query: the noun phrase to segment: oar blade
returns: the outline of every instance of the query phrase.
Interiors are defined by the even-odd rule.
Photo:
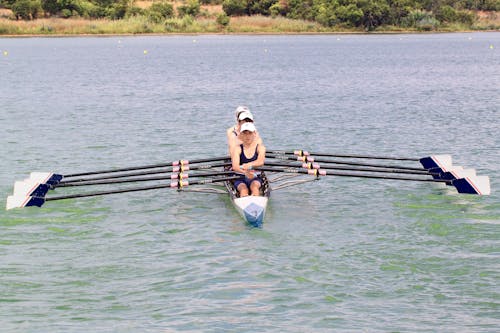
[[[452,165],[452,156],[450,155],[430,155],[432,156],[425,157],[420,159],[420,162],[425,169],[438,168],[442,168],[451,167]]]
[[[7,196],[6,210],[31,206],[35,206],[40,207],[44,204],[45,200],[46,199],[42,197],[28,196],[17,195]]]
[[[487,176],[476,176],[474,177],[468,177],[457,179],[452,181],[452,183],[456,188],[459,193],[463,193],[481,195],[490,195],[491,191],[489,177]]]
[[[460,168],[458,169],[452,168],[447,171],[440,174],[440,179],[449,180],[453,180],[463,178],[472,178],[477,177],[475,169],[466,169]]]
[[[64,175],[47,172],[31,172],[30,175],[29,179],[36,182],[41,183],[49,184],[51,185],[55,185],[59,183],[63,178],[63,176]]]
[[[41,197],[45,196],[51,188],[49,184],[41,183],[28,179],[24,181],[16,181],[14,185],[14,189],[13,194],[15,196],[19,196],[23,197],[34,196]]]

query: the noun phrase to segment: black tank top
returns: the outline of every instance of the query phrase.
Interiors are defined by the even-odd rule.
[[[248,163],[249,162],[256,161],[258,157],[258,145],[256,145],[255,152],[253,156],[249,158],[246,157],[244,153],[244,149],[243,144],[240,144],[241,149],[240,158],[240,164]]]

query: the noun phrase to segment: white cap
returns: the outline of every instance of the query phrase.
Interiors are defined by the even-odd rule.
[[[240,121],[245,119],[249,119],[253,121],[253,116],[251,112],[249,111],[244,111],[239,114],[238,119]]]
[[[256,128],[254,124],[250,122],[245,122],[247,123],[242,124],[240,128],[240,132],[248,131],[253,132],[257,131],[256,130]]]
[[[250,112],[250,111],[247,106],[238,106],[235,111],[236,114],[236,118],[238,118],[239,114],[243,112]]]

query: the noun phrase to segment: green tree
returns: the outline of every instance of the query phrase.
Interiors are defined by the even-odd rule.
[[[363,16],[363,11],[355,5],[354,4],[350,4],[346,6],[342,6],[338,7],[336,12],[338,20],[343,23],[349,26],[357,26],[361,25],[361,23]]]
[[[248,0],[249,9],[249,13],[250,15],[257,14],[268,16],[271,14],[270,8],[278,1],[276,0]]]
[[[55,15],[55,14],[59,13],[62,8],[61,7],[58,0],[44,0],[42,3],[42,7],[45,12],[51,15]]]
[[[448,5],[445,5],[435,9],[434,13],[436,18],[438,21],[448,23],[452,22],[455,22],[457,18],[457,14],[455,10],[455,9]]]
[[[200,2],[197,0],[189,0],[188,2],[181,6],[177,7],[178,15],[181,17],[188,15],[195,17],[200,13]]]
[[[289,0],[288,4],[289,10],[286,17],[293,19],[314,20],[313,9],[314,5],[313,0]]]
[[[43,11],[42,7],[41,0],[19,0],[12,4],[11,8],[16,18],[20,19],[29,20],[36,19]]]
[[[245,0],[224,0],[223,3],[222,7],[224,12],[229,16],[237,16],[248,15],[247,8],[247,1]]]
[[[150,20],[154,22],[160,22],[166,19],[171,18],[174,16],[174,10],[172,4],[169,3],[165,1],[161,1],[163,2],[156,2],[151,5],[147,12],[147,14]]]
[[[361,20],[361,25],[367,30],[372,30],[378,26],[385,24],[389,21],[389,6],[385,0],[359,0],[358,5],[363,12],[363,16]]]
[[[230,21],[230,17],[225,13],[223,12],[218,15],[216,19],[217,24],[224,27],[229,25]]]

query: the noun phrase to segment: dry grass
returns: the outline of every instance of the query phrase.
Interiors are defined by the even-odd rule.
[[[257,15],[252,16],[232,17],[227,31],[234,32],[243,32],[247,33],[256,32],[260,33],[271,32],[279,33],[302,32],[322,32],[327,30],[319,24],[314,22],[299,20],[292,20],[281,17],[274,18]]]
[[[498,12],[491,12],[479,11],[477,14],[479,19],[477,23],[475,25],[478,29],[499,30],[500,30],[500,13]]]

